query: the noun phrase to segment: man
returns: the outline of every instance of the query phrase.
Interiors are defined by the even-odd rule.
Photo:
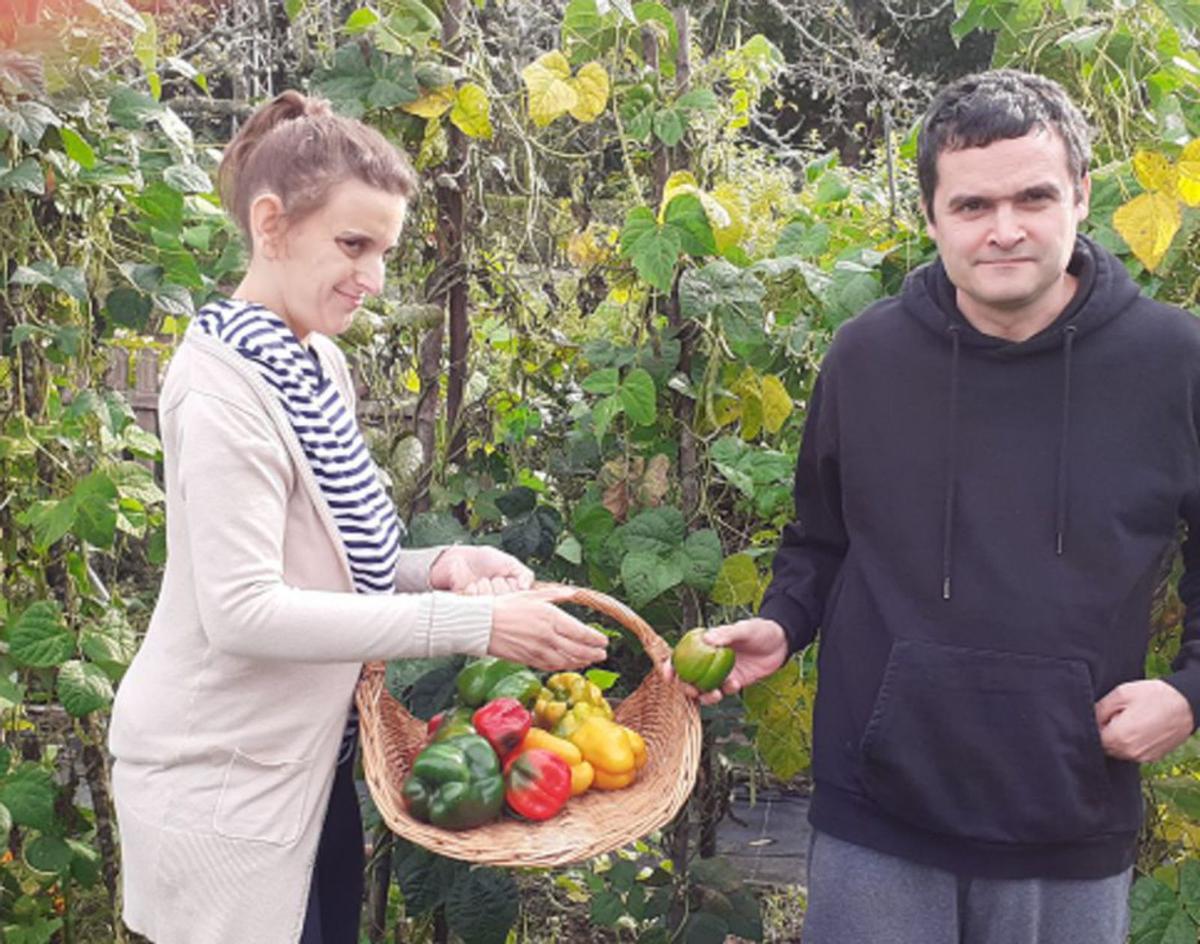
[[[1060,86],[1033,75],[1003,69],[960,80],[939,93],[923,122],[918,161],[923,210],[940,258],[910,275],[899,297],[882,300],[842,327],[828,352],[809,407],[796,476],[796,521],[785,529],[759,617],[708,631],[707,641],[734,647],[738,664],[721,690],[728,695],[768,674],[821,633],[810,818],[813,828],[805,944],[1118,944],[1125,941],[1129,884],[1141,814],[1138,764],[1163,757],[1195,729],[1200,692],[1200,319],[1142,297],[1118,260],[1076,231],[1089,206],[1088,131]],[[1181,518],[1188,528],[1180,593],[1186,606],[1184,642],[1172,676],[1143,680],[1152,593]]]

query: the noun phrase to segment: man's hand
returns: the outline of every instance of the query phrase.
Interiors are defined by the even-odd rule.
[[[1095,710],[1102,746],[1107,754],[1117,759],[1143,763],[1156,761],[1167,755],[1189,738],[1196,726],[1189,701],[1176,689],[1161,679],[1127,682],[1116,687],[1096,703]]]
[[[477,546],[457,545],[446,548],[436,559],[429,572],[430,588],[471,595],[507,593],[531,588],[534,581],[534,573],[514,557],[491,546]]]
[[[720,688],[702,695],[697,689],[686,683],[678,682],[688,695],[705,704],[717,703],[725,695],[735,694],[743,688],[773,673],[783,665],[788,655],[788,642],[782,627],[775,621],[762,618],[753,618],[708,629],[703,638],[710,645],[729,646],[734,650],[736,658],[734,667]],[[669,681],[676,677],[671,663],[668,659],[660,667],[661,674]]]

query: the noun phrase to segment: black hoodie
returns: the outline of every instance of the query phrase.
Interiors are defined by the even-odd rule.
[[[1101,749],[1093,704],[1116,685],[1143,677],[1153,590],[1182,521],[1189,527],[1180,592],[1186,608],[1183,647],[1168,681],[1183,693],[1200,719],[1200,319],[1141,296],[1118,259],[1081,236],[1068,269],[1079,278],[1075,298],[1053,324],[1021,343],[982,334],[964,319],[940,261],[910,273],[901,295],[878,303],[841,327],[824,361],[807,416],[796,476],[796,521],[786,528],[760,614],[782,624],[794,652],[822,633],[814,738],[812,824],[839,838],[967,876],[1088,878],[1115,874],[1132,864],[1142,809],[1136,764],[1110,759]]]

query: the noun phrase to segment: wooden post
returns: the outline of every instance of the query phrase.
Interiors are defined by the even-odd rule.
[[[448,160],[451,170],[445,186],[439,184],[437,191],[439,212],[439,252],[444,266],[453,276],[448,287],[449,353],[447,396],[448,459],[451,463],[461,461],[465,453],[466,436],[461,417],[466,382],[469,339],[464,243],[465,197],[468,159],[466,137],[451,123],[448,128]],[[461,63],[462,47],[461,29],[466,0],[447,0],[443,23],[443,47],[451,65]]]

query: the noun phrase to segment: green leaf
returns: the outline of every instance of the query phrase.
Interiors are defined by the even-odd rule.
[[[702,529],[689,534],[684,543],[684,583],[703,592],[708,592],[713,585],[722,567],[722,550],[720,540],[716,532],[710,529]]]
[[[77,717],[81,717],[93,711],[106,707],[112,702],[114,693],[111,681],[99,666],[88,664],[80,660],[69,660],[58,669],[57,686],[59,699],[68,713]]]
[[[676,101],[676,107],[691,110],[709,111],[717,109],[719,105],[717,97],[713,91],[707,88],[695,88],[687,92]]]
[[[422,512],[413,517],[409,527],[409,546],[415,548],[429,547],[447,544],[466,543],[469,539],[469,534],[459,521],[450,512]]]
[[[427,914],[446,900],[448,891],[456,884],[465,880],[469,870],[469,864],[441,856],[406,840],[396,838],[393,859],[393,868],[404,899],[406,915],[413,916]]]
[[[45,105],[40,102],[32,100],[17,101],[10,107],[0,105],[0,127],[6,128],[31,148],[37,148],[47,127],[59,127],[61,123],[57,115]]]
[[[588,393],[604,395],[615,393],[619,388],[620,375],[617,367],[599,369],[590,374],[583,380],[582,385],[583,390]]]
[[[762,317],[761,301],[765,294],[765,287],[752,272],[740,269],[723,259],[719,259],[699,269],[690,269],[681,276],[679,290],[680,311],[686,317],[701,320],[718,308],[730,308],[743,317],[757,320]]]
[[[174,164],[163,171],[163,180],[176,190],[182,193],[210,193],[213,189],[212,182],[206,173],[195,163]]]
[[[125,460],[113,463],[105,468],[118,493],[123,498],[133,498],[146,505],[162,504],[165,500],[165,495],[157,484],[151,471],[139,463]]]
[[[753,558],[743,552],[727,557],[721,564],[712,586],[711,597],[718,604],[729,606],[748,606],[757,599],[761,583],[759,573]]]
[[[681,939],[691,944],[724,944],[729,932],[729,925],[722,917],[706,911],[699,911],[689,915],[681,931]]]
[[[681,141],[686,129],[686,121],[682,112],[673,108],[665,108],[657,110],[654,114],[652,126],[654,134],[664,144],[671,148]]]
[[[621,896],[612,891],[605,889],[592,897],[590,907],[590,916],[592,921],[602,926],[609,927],[615,927],[621,917],[625,913],[624,902]]]
[[[1200,861],[1194,858],[1189,858],[1180,866],[1179,881],[1179,895],[1183,904],[1191,913],[1193,917],[1200,917]]]
[[[125,86],[119,86],[110,97],[108,103],[108,116],[110,122],[128,130],[138,130],[142,128],[164,108],[150,96]]]
[[[592,504],[583,505],[577,509],[571,521],[571,529],[580,539],[589,555],[612,533],[615,527],[615,519],[612,512],[597,502]]]
[[[465,944],[504,944],[517,918],[520,899],[519,890],[509,871],[493,868],[474,868],[448,889],[445,902],[447,923],[451,931],[460,937]]]
[[[70,872],[72,877],[84,887],[88,888],[94,885],[100,877],[103,863],[99,851],[88,844],[77,840],[69,838],[65,840],[71,852]]]
[[[683,193],[674,197],[667,206],[665,216],[665,227],[677,230],[680,235],[680,244],[683,250],[691,255],[698,256],[716,254],[716,242],[701,199],[695,193]]]
[[[36,601],[26,608],[9,633],[10,654],[19,664],[36,667],[51,667],[61,664],[73,655],[76,641],[61,620],[61,610],[55,601]]]
[[[808,767],[811,759],[811,710],[814,688],[805,678],[800,659],[792,658],[773,674],[744,689],[742,694],[747,720],[756,725],[755,743],[760,754],[774,775],[784,780],[790,780]]]
[[[71,849],[64,840],[56,836],[40,835],[31,840],[24,849],[24,858],[29,867],[40,873],[64,873],[69,870],[72,856]]]
[[[602,441],[616,416],[623,411],[623,405],[619,396],[614,394],[598,401],[593,408],[592,415],[593,429],[597,442]]]
[[[49,832],[54,830],[54,805],[56,791],[51,773],[37,764],[23,763],[0,783],[0,801],[9,811],[13,824]]]
[[[594,684],[602,691],[608,691],[618,681],[620,677],[619,673],[601,669],[591,668],[584,672],[585,677]]]
[[[36,503],[17,516],[18,522],[31,528],[34,533],[34,545],[40,552],[44,552],[68,533],[74,524],[76,513],[76,504],[72,496],[60,501],[42,501]]]
[[[110,477],[102,471],[95,471],[79,482],[72,495],[76,503],[76,515],[74,530],[82,539],[99,548],[106,548],[112,545],[115,533],[118,492]]]
[[[620,569],[622,582],[634,607],[642,606],[683,581],[684,571],[682,562],[674,555],[663,555],[643,549],[628,552],[622,560]]]
[[[490,103],[486,91],[478,84],[468,82],[458,89],[449,116],[450,122],[468,137],[487,140],[493,137],[493,129],[490,120]]]
[[[41,167],[36,159],[30,157],[24,159],[15,167],[0,174],[0,189],[25,191],[39,196],[45,193],[45,177]]]
[[[112,323],[140,331],[147,326],[153,307],[151,299],[144,294],[130,287],[120,287],[111,291],[107,296],[104,303],[105,314]]]
[[[817,185],[816,201],[820,205],[836,202],[846,199],[851,194],[851,189],[836,171],[832,170],[822,175]]]
[[[130,663],[137,650],[138,642],[136,633],[121,609],[111,608],[106,610],[101,617],[84,625],[80,633],[80,649],[89,660],[102,668],[110,679],[118,680]]]
[[[831,239],[831,231],[828,223],[821,221],[810,226],[800,222],[788,223],[780,233],[774,252],[775,256],[786,256],[793,255],[808,258],[817,257],[828,251]]]
[[[90,169],[96,165],[96,156],[94,151],[85,139],[70,127],[63,125],[59,130],[65,153],[84,168]]]
[[[541,506],[524,516],[513,521],[501,531],[500,544],[502,549],[523,561],[535,560],[547,560],[552,557],[559,535],[562,531],[562,522],[558,512],[547,506]]]
[[[346,20],[344,26],[345,32],[351,35],[361,33],[376,25],[379,21],[379,15],[372,9],[364,7],[355,10]]]
[[[656,391],[653,379],[647,371],[641,368],[634,368],[626,377],[620,387],[619,396],[624,412],[634,423],[644,426],[652,425],[657,417],[657,408]]]
[[[155,181],[147,186],[143,191],[133,198],[133,202],[154,227],[172,233],[177,233],[181,227],[183,218],[184,200],[183,194],[163,181]],[[134,278],[135,284],[146,291],[157,288],[157,283],[153,284]],[[142,273],[157,267],[138,265],[130,267],[130,271],[136,270]],[[158,276],[161,278],[161,268]]]
[[[508,518],[514,518],[533,511],[537,504],[537,495],[533,490],[525,486],[519,486],[501,495],[494,500],[498,509]]]
[[[285,13],[290,21],[294,21],[299,14],[303,11],[306,5],[306,0],[285,0]]]
[[[670,290],[682,242],[683,228],[675,226],[660,227],[652,211],[645,207],[636,207],[628,212],[620,237],[620,255],[631,259],[639,275],[648,283],[663,292]]]
[[[673,505],[644,510],[616,531],[623,547],[629,551],[641,551],[657,554],[667,554],[684,543],[686,526],[682,512]]]

